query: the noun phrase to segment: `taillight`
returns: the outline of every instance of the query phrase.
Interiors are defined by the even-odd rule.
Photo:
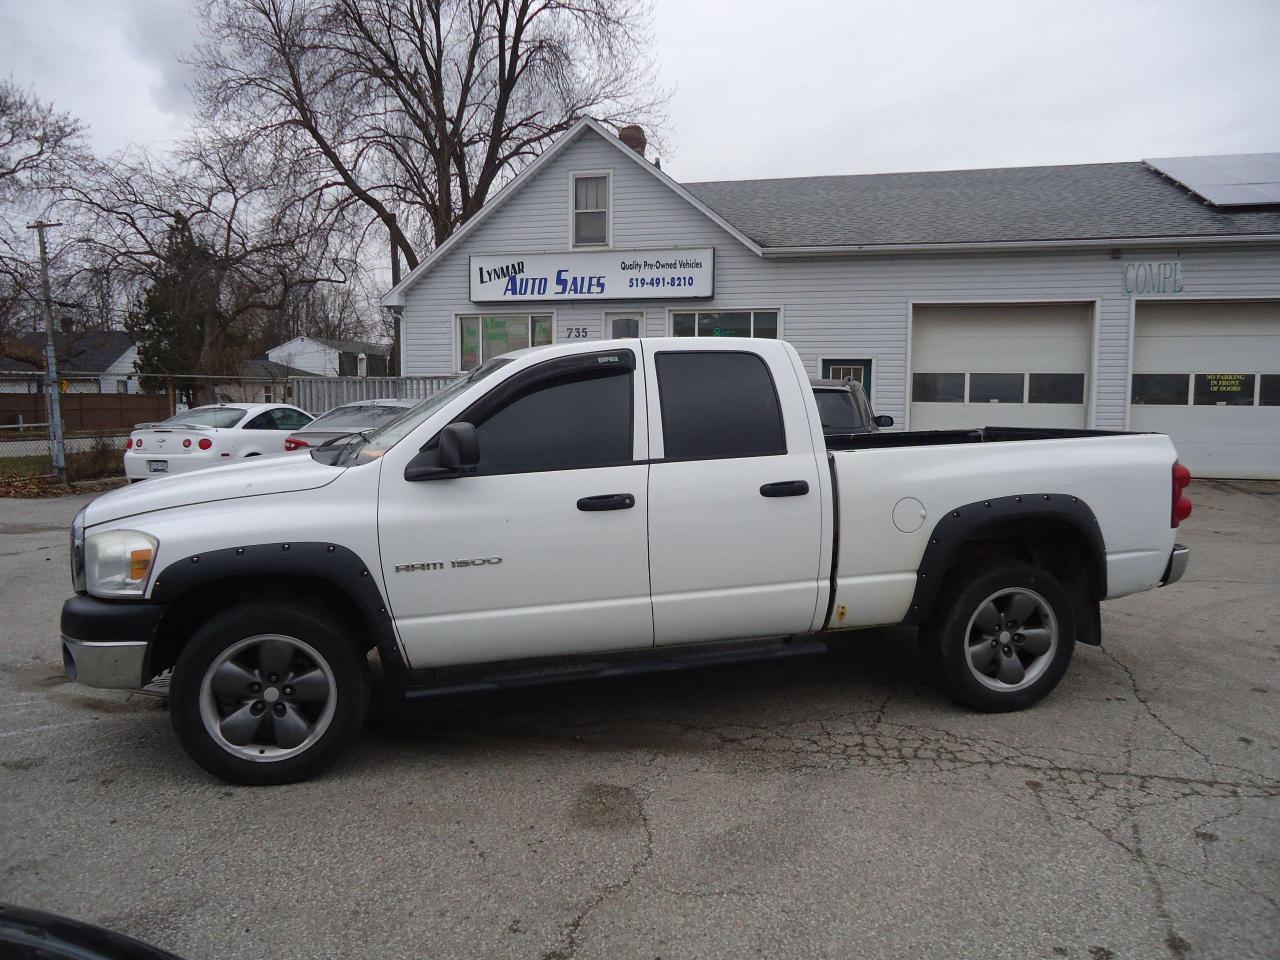
[[[132,446],[133,442],[132,438],[127,438],[126,441],[125,450],[128,451]]]
[[[142,438],[136,438],[134,441],[134,448],[140,448],[143,446],[143,442]]]
[[[284,442],[284,447],[286,451],[291,451],[310,446],[307,442],[299,438],[291,437],[287,437]]]
[[[182,446],[185,448],[190,448],[192,443],[191,439],[187,438],[183,440]]]
[[[1193,479],[1187,467],[1175,461],[1172,468],[1172,487],[1171,528],[1177,528],[1181,522],[1191,515],[1193,507],[1192,502],[1183,492]]]
[[[214,442],[208,438],[201,438],[198,442],[199,449],[207,451],[212,448]]]

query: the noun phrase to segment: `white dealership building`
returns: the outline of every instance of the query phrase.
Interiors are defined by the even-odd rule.
[[[681,184],[644,156],[643,132],[624,127],[625,143],[589,119],[565,134],[387,294],[383,304],[400,312],[405,375],[455,374],[504,351],[556,341],[624,336],[755,336],[784,338],[796,347],[813,377],[854,377],[864,384],[876,409],[907,429],[1010,425],[1161,431],[1174,437],[1183,460],[1200,476],[1280,479],[1280,154],[1160,159],[1122,163]]]

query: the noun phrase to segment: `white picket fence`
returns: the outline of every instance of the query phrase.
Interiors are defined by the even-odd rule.
[[[313,414],[318,415],[340,405],[361,400],[397,398],[424,399],[441,389],[451,381],[453,377],[290,377],[290,402]]]

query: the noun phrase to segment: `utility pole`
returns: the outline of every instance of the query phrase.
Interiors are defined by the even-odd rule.
[[[61,223],[39,220],[26,227],[37,231],[40,260],[41,284],[44,307],[46,335],[46,382],[52,466],[59,481],[65,484],[67,479],[65,452],[54,334],[55,328],[45,235],[46,229],[63,225]]]

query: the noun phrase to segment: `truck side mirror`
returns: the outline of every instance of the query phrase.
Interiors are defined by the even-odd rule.
[[[420,451],[405,467],[404,478],[410,482],[458,478],[466,468],[474,467],[479,461],[479,445],[477,431],[473,424],[466,422],[456,422],[446,426],[439,435],[437,445]]]
[[[478,435],[475,426],[469,422],[459,421],[447,425],[439,434],[440,458],[441,466],[460,471],[465,468],[477,466],[480,459]]]
[[[874,421],[877,427],[884,428],[890,427],[894,425],[894,418],[889,415],[878,415],[874,417]]]

